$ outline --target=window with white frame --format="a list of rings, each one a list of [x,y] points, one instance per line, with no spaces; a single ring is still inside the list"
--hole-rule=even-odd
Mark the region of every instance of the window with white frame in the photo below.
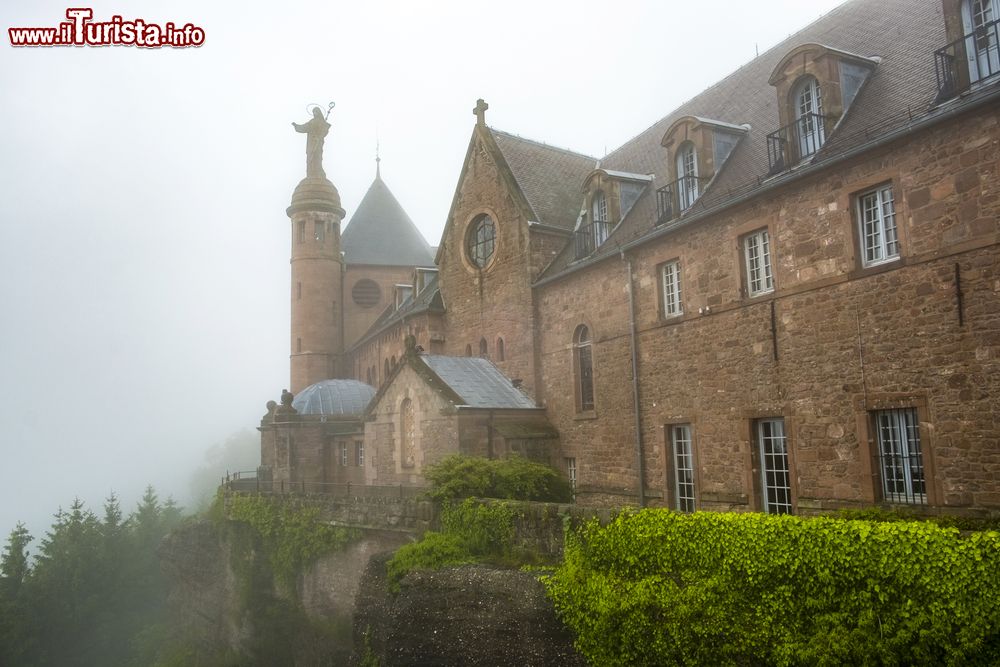
[[[661,281],[663,292],[663,311],[665,317],[671,317],[683,314],[681,295],[681,281],[679,263],[678,259],[664,264],[661,268]]]
[[[674,497],[676,510],[692,513],[695,509],[695,491],[691,428],[688,423],[670,426],[670,434],[674,475]]]
[[[878,445],[879,464],[884,499],[889,501],[919,504],[926,504],[926,489],[918,419],[916,410],[912,408],[881,410],[873,413]]]
[[[825,121],[823,115],[822,92],[818,82],[813,76],[807,76],[797,85],[793,95],[796,123],[795,127],[798,141],[799,157],[801,159],[813,154],[821,148],[825,140]]]
[[[346,443],[340,443],[340,453],[341,465],[345,467],[348,466],[348,447]]]
[[[792,507],[788,453],[783,418],[770,418],[756,421],[757,454],[761,478],[761,492],[764,512],[779,514],[791,513]]]
[[[698,197],[699,191],[697,157],[694,144],[688,140],[679,147],[676,160],[678,197],[679,210],[683,212],[692,206]]]
[[[745,237],[743,242],[746,273],[746,284],[748,296],[756,296],[770,292],[774,290],[769,238],[767,229],[761,229]]]
[[[891,184],[885,184],[862,194],[857,198],[859,231],[864,266],[871,266],[899,258],[899,243],[897,231],[893,190]]]
[[[575,490],[577,482],[577,472],[576,459],[573,457],[566,457],[565,462],[568,480],[572,489]]]
[[[363,441],[355,441],[355,462],[356,466],[361,467],[364,465],[364,445]]]

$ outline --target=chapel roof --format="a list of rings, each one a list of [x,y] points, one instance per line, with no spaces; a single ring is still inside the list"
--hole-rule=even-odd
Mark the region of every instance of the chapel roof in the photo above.
[[[446,385],[462,400],[461,406],[484,409],[532,409],[537,407],[534,401],[512,383],[492,362],[483,358],[436,355],[419,355],[419,359]]]
[[[298,393],[293,399],[292,406],[300,414],[307,414],[341,416],[360,416],[376,392],[374,388],[360,381],[347,379],[329,379],[312,384]]]

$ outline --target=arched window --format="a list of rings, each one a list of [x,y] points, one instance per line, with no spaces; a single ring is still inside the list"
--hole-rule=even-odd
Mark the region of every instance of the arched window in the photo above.
[[[677,184],[678,202],[680,211],[686,210],[692,206],[697,199],[699,194],[697,157],[694,144],[686,140],[678,149],[676,159],[676,166],[678,178]]]
[[[488,358],[488,346],[487,342],[485,338],[481,338],[479,345],[479,356],[482,358]]]
[[[969,66],[969,83],[975,83],[1000,72],[1000,48],[997,27],[991,24],[1000,18],[1000,2],[996,0],[963,0],[962,5],[962,15],[964,31],[966,35],[966,49]]]
[[[611,226],[608,213],[607,197],[603,191],[598,190],[593,194],[592,201],[592,222],[591,233],[593,244],[593,249],[600,247],[609,235]]]
[[[590,332],[586,325],[581,324],[577,327],[574,337],[574,345],[573,350],[577,408],[579,412],[594,410],[593,364]]]
[[[372,379],[372,371],[370,367],[366,369],[366,382],[368,385],[372,385],[373,380]]]
[[[403,466],[411,467],[415,465],[415,452],[416,448],[415,439],[415,419],[413,405],[411,399],[405,398],[402,402],[400,408],[400,431],[401,461]]]
[[[390,373],[390,369],[389,360],[385,358],[384,363],[384,371],[383,382],[387,381]]]
[[[472,355],[472,349],[471,344],[467,344],[465,352],[465,356],[467,357],[471,357]]]
[[[397,361],[395,356],[394,354],[391,358],[391,368],[395,368]]]
[[[496,345],[496,356],[498,361],[505,361],[505,345],[504,341],[502,337],[498,337]]]
[[[792,97],[793,109],[796,122],[795,131],[798,136],[799,159],[807,157],[818,151],[822,146],[825,140],[825,132],[822,102],[822,92],[816,79],[811,76],[805,76],[794,88]]]
[[[468,260],[474,265],[480,268],[485,267],[494,254],[496,241],[496,225],[489,215],[482,214],[471,223],[466,234],[466,251]]]

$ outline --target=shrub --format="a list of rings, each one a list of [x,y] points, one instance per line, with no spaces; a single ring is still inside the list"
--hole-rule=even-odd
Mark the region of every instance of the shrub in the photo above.
[[[681,514],[660,510],[622,514],[606,527],[589,523],[567,542],[564,565],[544,582],[562,618],[576,632],[578,647],[592,665],[745,664],[998,664],[1000,654],[1000,535],[991,531],[961,538],[957,530],[923,522],[877,522],[752,514]]]
[[[403,576],[413,569],[436,569],[461,564],[479,562],[503,562],[511,556],[514,533],[514,511],[504,503],[482,504],[470,498],[459,504],[446,504],[442,514],[443,532],[427,532],[421,541],[406,545],[398,550],[387,564],[387,572],[390,590],[395,590]]]
[[[433,484],[428,494],[433,499],[443,501],[472,497],[476,497],[553,502],[572,502],[572,490],[568,482],[554,468],[519,457],[500,459],[489,459],[456,454],[445,458],[436,465],[428,467],[425,476]]]

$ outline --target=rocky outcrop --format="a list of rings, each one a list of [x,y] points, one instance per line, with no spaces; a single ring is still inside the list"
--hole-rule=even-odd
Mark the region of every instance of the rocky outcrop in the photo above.
[[[355,664],[377,660],[382,667],[410,665],[459,666],[468,667],[506,665],[533,666],[573,666],[586,664],[572,646],[572,637],[559,620],[537,577],[531,573],[474,565],[410,573],[402,580],[399,593],[389,594],[385,579],[385,558],[372,559],[359,590],[354,628]]]

